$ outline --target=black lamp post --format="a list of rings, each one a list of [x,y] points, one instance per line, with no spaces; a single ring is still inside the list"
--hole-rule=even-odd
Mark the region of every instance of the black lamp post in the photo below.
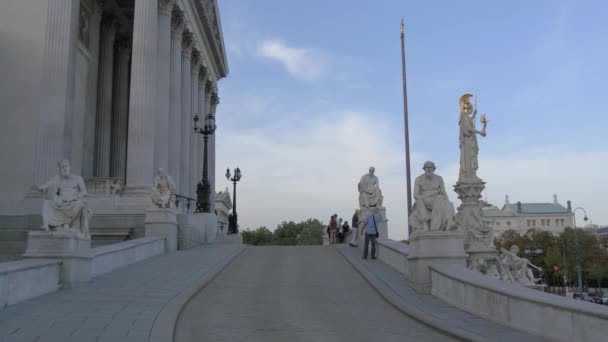
[[[234,175],[231,179],[231,174],[229,168],[227,169],[226,174],[226,178],[230,181],[232,181],[234,185],[233,192],[233,202],[232,213],[229,217],[229,221],[228,234],[237,234],[238,232],[237,216],[236,203],[236,185],[238,181],[243,177],[241,173],[240,168],[236,167],[234,171]]]
[[[585,209],[581,207],[577,207],[572,211],[573,213],[574,232],[575,238],[575,246],[576,266],[578,286],[578,290],[579,294],[582,293],[582,273],[581,269],[582,259],[580,248],[580,243],[578,237],[576,233],[576,219],[575,212],[580,209],[584,212],[584,216],[583,220],[586,222],[588,219]]]
[[[194,130],[195,132],[203,135],[204,146],[204,150],[202,180],[197,185],[197,190],[196,213],[211,213],[210,194],[211,189],[208,177],[208,153],[207,149],[209,136],[213,134],[216,128],[214,116],[210,113],[205,118],[203,127],[199,127],[198,124],[199,119],[198,115],[194,115]]]

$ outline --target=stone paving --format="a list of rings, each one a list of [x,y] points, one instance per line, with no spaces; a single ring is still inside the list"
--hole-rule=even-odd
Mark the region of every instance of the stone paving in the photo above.
[[[178,320],[175,330],[175,342],[204,341],[401,341],[449,341],[454,339],[401,313],[387,302],[359,274],[335,248],[327,246],[276,246],[256,247],[250,246],[240,256],[201,291],[187,304]]]
[[[186,289],[197,284],[201,278],[213,267],[237,252],[242,247],[237,245],[204,245],[187,250],[152,258],[99,277],[91,283],[75,289],[62,290],[35,298],[0,310],[0,342],[34,342],[57,341],[63,342],[74,341],[83,342],[94,341],[99,342],[148,341],[155,319],[166,304]]]
[[[479,341],[515,341],[522,342],[543,341],[547,340],[473,315],[448,304],[430,295],[420,294],[416,292],[407,285],[407,280],[403,275],[379,260],[361,260],[362,254],[360,248],[353,248],[346,245],[334,245],[354,267],[364,272],[364,276],[378,291],[382,292],[387,301],[407,312],[429,321],[439,322],[452,333],[459,332],[460,337],[465,336],[469,339]]]

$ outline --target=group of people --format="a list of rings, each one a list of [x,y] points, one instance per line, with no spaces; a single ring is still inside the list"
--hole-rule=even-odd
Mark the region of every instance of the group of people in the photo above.
[[[349,246],[354,247],[358,247],[359,234],[365,234],[363,259],[367,259],[368,255],[368,248],[371,243],[371,258],[376,260],[376,239],[379,235],[378,230],[378,226],[382,221],[382,216],[377,208],[372,208],[370,213],[361,223],[359,216],[361,212],[358,208],[353,215],[351,222],[352,222],[352,229],[349,225],[347,220],[343,222],[343,218],[338,218],[338,214],[333,214],[330,218],[327,228],[327,232],[330,244],[344,243],[347,233],[352,230],[351,239],[350,238]]]

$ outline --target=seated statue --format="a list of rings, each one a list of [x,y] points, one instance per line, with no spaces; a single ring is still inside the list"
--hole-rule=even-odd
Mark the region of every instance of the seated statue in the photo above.
[[[69,230],[80,233],[87,237],[89,236],[89,220],[92,215],[92,211],[84,200],[84,198],[87,194],[85,185],[82,177],[70,173],[70,162],[67,160],[63,160],[58,163],[59,174],[43,185],[39,186],[38,190],[45,193],[45,199],[42,210],[43,230]]]
[[[526,285],[532,285],[538,282],[540,279],[535,278],[533,273],[530,267],[539,268],[530,263],[528,259],[518,257],[519,247],[516,245],[512,245],[509,251],[501,247],[501,253],[498,257],[498,264],[500,265],[502,278],[504,281],[517,282]]]
[[[378,178],[374,174],[375,168],[370,166],[368,174],[363,175],[358,185],[359,197],[359,204],[361,208],[382,207],[383,198],[382,193],[379,187],[379,182]]]
[[[414,231],[434,231],[438,230],[442,231],[458,229],[454,219],[455,212],[453,204],[449,200],[447,195],[442,177],[434,174],[436,167],[432,161],[426,161],[423,167],[425,173],[415,179],[413,195],[415,201],[412,213],[408,220]]]
[[[160,208],[168,208],[172,207],[172,200],[174,196],[176,187],[173,178],[169,175],[161,168],[159,168],[156,173],[154,177],[151,197],[153,204]]]

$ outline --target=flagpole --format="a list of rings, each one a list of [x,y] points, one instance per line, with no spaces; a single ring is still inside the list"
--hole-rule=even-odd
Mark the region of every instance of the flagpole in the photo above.
[[[401,24],[401,29],[400,33],[401,43],[401,52],[402,72],[403,92],[404,114],[405,136],[405,146],[406,168],[407,201],[407,207],[408,219],[412,212],[411,193],[411,180],[410,157],[409,134],[408,109],[407,100],[406,70],[405,63],[405,56],[404,33],[404,22],[402,17]],[[408,220],[408,236],[411,236],[412,232],[412,228]]]

